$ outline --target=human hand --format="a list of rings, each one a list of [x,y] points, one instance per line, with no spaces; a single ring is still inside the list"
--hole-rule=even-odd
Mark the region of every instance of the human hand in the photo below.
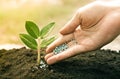
[[[73,17],[60,31],[61,36],[55,41],[50,45],[48,47],[46,50],[47,54],[45,57],[46,62],[49,64],[53,64],[57,62],[65,59],[76,55],[82,53],[98,49],[112,41],[112,40],[120,34],[120,6],[117,4],[120,4],[120,1],[116,1],[118,0],[114,1],[96,1],[90,4],[79,9]],[[72,39],[75,39],[77,42],[77,44],[71,47],[65,51],[56,55],[54,55],[52,51],[58,46]]]

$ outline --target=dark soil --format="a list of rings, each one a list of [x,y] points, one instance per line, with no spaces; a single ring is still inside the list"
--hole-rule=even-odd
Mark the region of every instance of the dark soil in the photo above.
[[[63,61],[50,66],[45,70],[43,69],[35,69],[34,67],[36,63],[36,58],[37,56],[36,51],[30,50],[31,49],[22,48],[20,49],[4,50],[0,50],[0,79],[120,79],[120,52],[113,51],[107,50],[98,50],[87,53],[81,54]]]

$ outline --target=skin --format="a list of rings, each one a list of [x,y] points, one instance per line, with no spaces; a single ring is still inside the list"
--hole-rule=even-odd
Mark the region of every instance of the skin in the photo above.
[[[46,51],[47,53],[45,57],[46,62],[50,65],[60,61],[76,55],[90,51],[98,49],[105,45],[109,43],[117,37],[120,33],[120,1],[118,0],[99,0],[94,2],[93,2],[79,9],[78,10],[72,18],[60,31],[60,37],[56,40],[50,45],[47,47]],[[77,41],[78,44],[73,46],[65,51],[62,52],[62,53],[55,55],[54,55],[52,51],[53,51],[55,47],[68,41],[73,38]]]

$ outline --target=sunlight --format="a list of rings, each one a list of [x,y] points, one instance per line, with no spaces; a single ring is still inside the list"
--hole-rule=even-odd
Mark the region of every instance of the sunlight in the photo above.
[[[0,7],[4,9],[17,8],[21,7],[21,6],[30,4],[31,5],[39,5],[44,3],[47,4],[56,4],[54,5],[59,4],[61,4],[61,0],[8,0],[10,1],[6,0],[0,0]]]

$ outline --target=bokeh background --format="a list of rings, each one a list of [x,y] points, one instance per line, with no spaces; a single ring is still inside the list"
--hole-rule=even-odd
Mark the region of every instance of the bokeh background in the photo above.
[[[75,11],[75,10],[84,5],[94,0],[0,0],[0,44],[13,43],[17,44],[21,44],[21,41],[19,39],[19,33],[25,32],[25,21],[30,20],[30,21],[34,21],[40,28],[52,21],[56,22],[56,26],[54,30],[54,33],[57,33],[60,28],[70,19]]]
[[[12,47],[12,44],[23,45],[19,38],[19,33],[26,33],[25,28],[25,21],[29,21],[27,20],[34,21],[40,28],[53,21],[56,22],[56,26],[51,34],[57,34],[60,28],[62,28],[71,18],[77,9],[95,0],[0,0],[0,47],[4,46],[2,45],[7,45],[7,49],[8,48]],[[112,44],[112,45],[116,46],[115,49],[119,47],[120,47],[120,45],[117,46],[115,45],[118,43],[120,43],[119,38],[117,38],[118,41]],[[110,46],[106,47],[109,48],[110,48],[111,44]],[[111,47],[113,48],[113,46]]]

